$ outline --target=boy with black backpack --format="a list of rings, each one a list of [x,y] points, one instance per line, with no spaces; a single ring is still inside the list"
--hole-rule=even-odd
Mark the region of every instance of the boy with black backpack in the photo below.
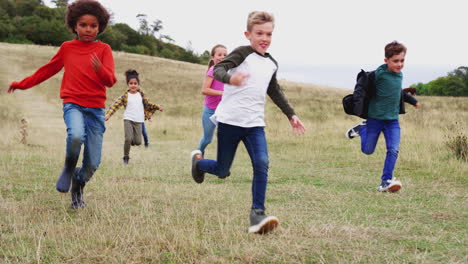
[[[385,45],[385,64],[378,67],[375,71],[368,73],[362,71],[358,76],[358,81],[353,96],[353,114],[368,119],[351,128],[346,133],[346,137],[350,139],[359,136],[361,137],[361,148],[362,152],[368,155],[372,154],[375,150],[380,133],[383,132],[385,138],[387,151],[381,180],[381,184],[377,189],[382,192],[395,192],[401,189],[401,182],[392,177],[399,151],[400,137],[400,127],[398,119],[399,115],[405,113],[404,106],[404,102],[407,102],[418,108],[419,104],[416,99],[407,93],[402,91],[402,75],[401,71],[404,65],[406,52],[406,47],[402,44],[395,41]]]

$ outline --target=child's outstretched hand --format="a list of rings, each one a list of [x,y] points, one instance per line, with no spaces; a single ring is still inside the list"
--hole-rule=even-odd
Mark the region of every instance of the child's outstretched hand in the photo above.
[[[158,110],[162,112],[163,112],[164,109],[163,106],[159,106],[159,109]]]
[[[17,82],[12,82],[9,87],[7,92],[9,93],[13,93],[16,89],[22,89],[17,86]]]
[[[417,104],[413,106],[417,109],[421,106],[420,105],[418,102]]]
[[[305,128],[303,124],[300,120],[296,115],[293,115],[291,119],[289,121],[292,127],[293,128],[292,133],[298,135],[304,134],[306,129]]]
[[[235,72],[231,77],[229,81],[229,84],[237,86],[241,86],[245,84],[245,81],[251,76],[248,74],[239,72]]]
[[[97,72],[98,72],[102,65],[102,62],[101,61],[95,53],[94,52],[91,56],[91,63],[94,71]]]
[[[108,115],[105,116],[105,121],[108,121],[110,118],[110,116]]]

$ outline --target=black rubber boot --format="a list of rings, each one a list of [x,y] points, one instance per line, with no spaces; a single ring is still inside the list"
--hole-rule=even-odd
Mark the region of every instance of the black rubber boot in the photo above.
[[[66,158],[65,162],[64,167],[56,183],[56,187],[57,191],[64,193],[66,193],[69,191],[71,180],[72,177],[75,172],[76,165],[78,160],[74,158]]]
[[[70,191],[71,195],[71,201],[72,199],[71,207],[74,209],[82,208],[86,205],[83,199],[83,192],[85,185],[86,184],[81,182],[77,180],[75,175],[73,178],[72,176],[72,186]],[[80,171],[77,167],[76,172]]]

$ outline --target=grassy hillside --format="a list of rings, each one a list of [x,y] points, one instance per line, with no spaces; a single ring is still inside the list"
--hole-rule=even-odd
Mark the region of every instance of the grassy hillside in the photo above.
[[[150,148],[132,148],[130,165],[122,166],[123,146],[122,109],[107,122],[101,167],[85,189],[86,209],[69,210],[70,197],[55,191],[55,182],[63,164],[66,133],[62,118],[61,101],[58,96],[61,73],[31,90],[5,94],[9,83],[31,74],[54,55],[58,48],[0,43],[1,62],[0,67],[0,161],[0,263],[344,263],[467,263],[468,163],[456,159],[446,146],[447,138],[462,129],[467,134],[468,98],[419,97],[422,107],[416,110],[408,105],[408,113],[401,117],[402,135],[401,148],[395,174],[403,183],[403,189],[397,194],[378,193],[374,188],[379,184],[385,153],[383,137],[374,155],[368,156],[360,153],[359,140],[344,139],[345,130],[361,120],[342,113],[341,98],[350,91],[302,84],[282,82],[285,93],[308,129],[304,136],[292,136],[287,118],[271,102],[267,103],[267,136],[270,158],[270,171],[266,205],[267,212],[280,218],[281,227],[273,233],[263,236],[247,234],[252,171],[248,156],[243,146],[239,148],[229,178],[221,181],[209,174],[202,185],[195,184],[190,177],[189,153],[197,146],[202,133],[201,124],[202,96],[199,92],[206,67],[151,57],[114,52],[119,83],[108,91],[108,106],[125,90],[123,71],[134,67],[140,72],[142,87],[151,100],[164,106],[165,111],[156,115],[153,123],[147,123],[150,140]],[[27,120],[28,145],[20,144],[20,121],[23,117]],[[207,148],[207,158],[215,158],[216,142]]]

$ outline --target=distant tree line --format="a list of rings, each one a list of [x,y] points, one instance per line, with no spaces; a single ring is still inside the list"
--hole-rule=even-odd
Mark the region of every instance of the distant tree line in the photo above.
[[[58,0],[52,1],[56,6],[54,9],[47,6],[40,0],[0,0],[0,42],[47,45],[59,46],[65,41],[71,40],[75,37],[65,26],[64,19],[66,8],[68,4],[68,0]],[[161,57],[195,63],[207,64],[210,57],[208,50],[200,55],[194,52],[189,43],[189,47],[183,48],[177,45],[173,44],[174,40],[167,35],[159,34],[163,27],[162,21],[157,19],[151,23],[149,23],[145,14],[137,14],[140,23],[140,27],[137,31],[124,23],[111,23],[103,34],[99,35],[99,39],[111,46],[113,50]]]
[[[447,96],[468,96],[468,67],[462,65],[453,71],[449,72],[447,76],[441,77],[427,83],[420,83],[411,85],[411,87],[416,88],[417,94],[422,95]]]

